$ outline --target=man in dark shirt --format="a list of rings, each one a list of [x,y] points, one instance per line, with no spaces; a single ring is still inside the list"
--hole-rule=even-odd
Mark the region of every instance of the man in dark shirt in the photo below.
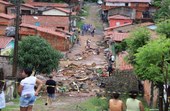
[[[56,96],[55,93],[56,85],[56,81],[53,80],[53,76],[49,76],[49,80],[46,81],[46,85],[47,89],[46,88],[47,92],[47,102],[44,104],[47,105],[49,104],[47,103],[52,104],[52,100],[54,100]]]

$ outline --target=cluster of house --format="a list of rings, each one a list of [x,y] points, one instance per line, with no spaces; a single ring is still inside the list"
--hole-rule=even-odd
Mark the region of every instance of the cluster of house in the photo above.
[[[20,19],[19,34],[20,38],[31,35],[36,35],[40,36],[45,39],[51,44],[54,49],[62,51],[67,51],[73,44],[76,37],[76,35],[72,29],[76,26],[76,19],[74,19],[74,16],[79,12],[81,5],[79,0],[71,0],[72,7],[65,3],[59,3],[39,2],[35,2],[35,0],[26,0],[25,3],[20,4]],[[15,5],[11,3],[7,1],[9,0],[0,0],[0,47],[1,53],[4,48],[5,48],[14,43],[15,32],[13,29],[14,33],[12,34],[8,34],[7,31],[9,31],[14,27],[15,29],[16,19],[16,5]]]
[[[155,31],[156,27],[154,23],[152,18],[157,9],[157,8],[152,5],[152,0],[104,0],[102,5],[101,6],[102,9],[100,13],[101,14],[101,18],[106,25],[104,27],[104,40],[108,42],[110,47],[115,55],[114,48],[114,43],[120,43],[129,36],[129,33],[133,30],[139,27],[144,27],[149,28],[147,29],[151,31],[152,36],[154,36],[156,35],[154,29]],[[118,67],[123,70],[127,70],[132,69],[132,66],[128,64],[126,64],[122,59],[117,61],[119,61]],[[127,55],[127,52],[124,51],[124,52],[118,54],[117,57],[117,58],[121,58]],[[119,63],[120,65],[122,67],[119,67]]]

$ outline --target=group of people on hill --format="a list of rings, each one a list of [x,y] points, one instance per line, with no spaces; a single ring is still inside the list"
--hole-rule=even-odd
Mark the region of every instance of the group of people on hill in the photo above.
[[[83,24],[81,28],[82,34],[83,37],[85,33],[86,34],[91,34],[92,37],[94,37],[95,29],[96,31],[95,27],[90,24]]]
[[[126,111],[144,111],[144,107],[141,101],[137,99],[138,93],[138,91],[134,90],[133,90],[129,92],[129,98],[127,98],[125,105],[122,100],[119,99],[119,95],[121,95],[117,92],[113,92],[112,97],[109,101],[109,111],[124,111],[126,108]]]

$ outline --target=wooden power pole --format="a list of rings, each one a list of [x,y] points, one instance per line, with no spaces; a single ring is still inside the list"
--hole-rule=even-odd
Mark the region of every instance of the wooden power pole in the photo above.
[[[13,61],[12,76],[12,77],[16,78],[17,73],[17,69],[18,55],[18,45],[19,33],[19,29],[20,15],[20,0],[16,0],[16,12],[15,27],[15,39],[14,50]]]

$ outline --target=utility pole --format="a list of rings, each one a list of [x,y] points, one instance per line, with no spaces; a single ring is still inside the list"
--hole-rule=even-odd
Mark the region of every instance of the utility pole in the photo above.
[[[68,1],[68,2],[70,10],[69,15],[69,32],[71,32],[71,17],[72,9],[71,4],[71,0]]]
[[[12,77],[16,78],[17,73],[17,69],[18,55],[18,46],[19,32],[19,28],[20,14],[20,0],[16,0],[16,5],[15,3],[16,7],[16,12],[15,27],[15,39],[14,48],[13,63],[12,73]]]
[[[19,26],[20,22],[19,24],[20,20],[20,0],[16,0],[16,5],[15,3],[16,8],[16,12],[15,27],[15,37],[14,48],[13,63],[12,72],[12,76],[14,80],[15,84],[14,93],[14,98],[18,97],[17,96],[17,76],[16,78],[17,74],[17,70],[18,56],[18,46],[19,32]]]

